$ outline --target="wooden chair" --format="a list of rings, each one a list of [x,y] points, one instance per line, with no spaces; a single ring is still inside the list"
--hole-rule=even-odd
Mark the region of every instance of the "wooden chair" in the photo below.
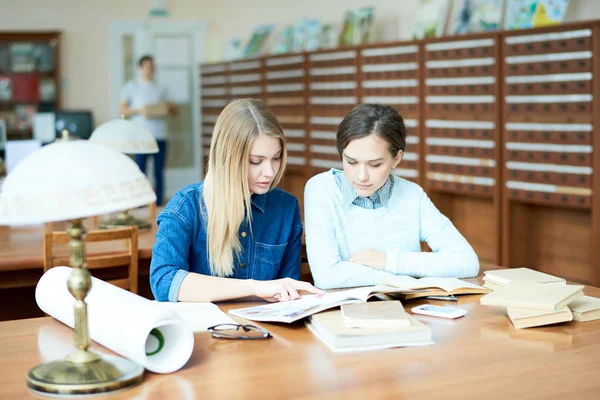
[[[138,227],[128,227],[114,230],[97,230],[88,232],[84,238],[85,244],[96,242],[110,242],[120,240],[128,240],[128,249],[119,251],[109,247],[103,255],[87,255],[87,268],[94,274],[95,269],[100,279],[137,294],[138,290]],[[54,244],[66,244],[70,241],[67,232],[46,232],[44,239],[44,271],[56,266],[69,266],[69,253],[63,250],[58,254],[54,253]],[[120,272],[118,267],[127,268],[127,274],[123,273],[126,277],[115,276],[115,272]],[[109,272],[108,268],[112,268],[108,275],[102,272]]]

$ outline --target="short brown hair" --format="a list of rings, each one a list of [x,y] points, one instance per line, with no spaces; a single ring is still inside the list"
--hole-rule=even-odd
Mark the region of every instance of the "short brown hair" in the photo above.
[[[365,137],[373,134],[385,140],[388,144],[389,150],[393,157],[397,155],[399,150],[405,151],[406,134],[406,130],[404,122],[397,110],[390,106],[374,104],[362,104],[355,107],[343,120],[339,125],[336,137],[336,143],[338,151],[341,157],[344,150],[351,141]]]

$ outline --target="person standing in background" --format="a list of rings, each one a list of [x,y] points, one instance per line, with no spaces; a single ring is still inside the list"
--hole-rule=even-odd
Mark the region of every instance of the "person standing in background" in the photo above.
[[[164,190],[164,170],[167,142],[167,127],[165,119],[168,115],[175,113],[175,105],[168,102],[168,93],[166,88],[159,85],[154,79],[155,68],[153,57],[149,55],[144,55],[139,59],[138,64],[139,75],[138,79],[127,82],[121,93],[120,114],[141,124],[152,133],[158,144],[159,152],[154,155],[149,155],[154,157],[154,173],[156,184],[157,205],[162,205]],[[146,174],[147,154],[136,154],[135,159],[141,171]]]

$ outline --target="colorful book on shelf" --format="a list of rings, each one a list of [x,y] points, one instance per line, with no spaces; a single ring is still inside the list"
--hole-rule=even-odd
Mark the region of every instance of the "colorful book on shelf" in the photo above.
[[[407,276],[396,275],[396,276],[385,277],[382,281],[384,284],[404,289],[417,290],[420,292],[408,292],[402,295],[405,299],[409,299],[430,296],[443,296],[469,294],[485,294],[491,291],[487,288],[477,285],[455,278],[443,278],[437,277],[415,278]]]
[[[462,0],[460,4],[459,12],[456,18],[455,25],[453,30],[455,34],[463,34],[498,30],[502,19],[504,0]]]
[[[591,321],[600,319],[600,298],[598,298],[587,296],[583,296],[578,299],[572,302],[568,305],[573,315],[573,319],[576,321],[583,322]]]
[[[507,308],[507,313],[516,329],[520,329],[554,324],[573,320],[573,315],[567,306],[557,311],[529,309],[508,307]]]
[[[345,304],[341,306],[341,311],[344,324],[347,328],[384,328],[405,327],[410,326],[409,314],[405,310],[401,302],[396,300],[391,301],[379,301]]]
[[[443,35],[450,2],[446,0],[420,0],[413,22],[412,31],[412,38],[417,40],[432,37],[439,37]]]
[[[404,293],[413,291],[406,289],[382,285],[328,292],[321,296],[311,295],[303,295],[300,299],[292,301],[273,303],[233,310],[229,310],[229,314],[250,320],[257,321],[290,323],[322,311],[350,303],[365,302],[370,298],[379,295]]]
[[[383,328],[349,328],[344,325],[342,314],[340,310],[330,310],[319,314],[312,315],[306,325],[311,332],[334,352],[347,352],[376,350],[397,347],[420,346],[432,344],[432,333],[430,328],[412,316],[407,314],[410,325],[405,327]]]
[[[551,285],[540,283],[530,283],[512,282],[495,290],[495,291],[482,297],[480,301],[482,305],[497,306],[554,311],[563,309],[568,304],[582,296],[584,286],[578,285]]]
[[[524,267],[518,268],[510,268],[486,271],[484,273],[484,286],[494,290],[511,282],[534,283],[560,284],[562,285],[566,284],[565,279],[541,272]]]

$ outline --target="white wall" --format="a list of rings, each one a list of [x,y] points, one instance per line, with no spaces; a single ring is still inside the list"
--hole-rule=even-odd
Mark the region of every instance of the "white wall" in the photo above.
[[[92,109],[97,123],[105,122],[109,117],[108,34],[110,21],[117,20],[147,19],[153,0],[0,0],[0,30],[63,30],[62,52],[60,61],[63,80],[63,106],[67,108]],[[173,20],[206,20],[209,26],[207,44],[208,61],[218,61],[224,53],[225,43],[232,38],[247,38],[255,25],[263,23],[274,23],[280,26],[294,23],[302,17],[318,19],[322,22],[340,24],[345,10],[362,6],[374,6],[376,10],[375,39],[379,41],[403,40],[409,38],[411,25],[419,0],[211,0],[164,0]],[[570,0],[567,21],[600,18],[600,0]]]

